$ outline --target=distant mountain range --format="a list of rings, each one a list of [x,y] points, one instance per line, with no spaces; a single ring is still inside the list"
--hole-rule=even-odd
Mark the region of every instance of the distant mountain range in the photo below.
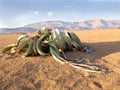
[[[95,20],[91,20],[80,22],[72,22],[56,21],[46,21],[34,23],[26,25],[22,27],[14,28],[0,28],[0,33],[12,33],[27,32],[33,32],[40,28],[40,29],[44,27],[50,28],[54,29],[57,28],[61,30],[84,30],[88,29],[86,30],[93,29],[99,29],[112,28],[116,28],[120,27],[120,20],[111,20],[107,21],[102,19],[93,19]]]

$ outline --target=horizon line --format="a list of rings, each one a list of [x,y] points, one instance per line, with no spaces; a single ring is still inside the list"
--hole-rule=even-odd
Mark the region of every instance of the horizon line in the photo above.
[[[44,20],[36,22],[30,23],[24,25],[18,26],[20,25],[13,27],[0,27],[1,28],[17,28],[24,27],[24,26],[37,23],[46,22],[58,21],[63,22],[83,22],[93,20],[98,20],[111,21],[115,21],[120,20],[120,19],[105,19],[99,18],[95,18],[93,19],[81,20],[82,21],[77,20],[79,21],[73,21],[69,20],[71,21],[67,20]]]

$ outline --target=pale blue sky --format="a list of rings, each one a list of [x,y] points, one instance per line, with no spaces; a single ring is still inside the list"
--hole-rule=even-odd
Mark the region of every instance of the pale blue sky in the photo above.
[[[56,20],[65,21],[82,21],[99,18],[101,19],[110,20],[120,20],[120,0],[0,0],[0,27],[16,27],[23,26],[27,24],[32,23],[44,21]]]

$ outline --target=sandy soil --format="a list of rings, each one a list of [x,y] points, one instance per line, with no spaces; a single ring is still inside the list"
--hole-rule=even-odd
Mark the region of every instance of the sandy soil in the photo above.
[[[19,35],[21,34],[8,34],[0,35],[0,90],[120,90],[120,29],[113,29],[109,30],[94,30],[74,31],[79,37],[81,39],[82,43],[85,43],[95,50],[92,54],[88,54],[81,52],[67,52],[66,55],[70,58],[78,58],[83,57],[91,60],[90,63],[91,65],[95,65],[106,69],[110,71],[106,73],[90,73],[75,69],[66,64],[67,65],[62,65],[58,62],[56,61],[50,56],[45,57],[41,56],[34,57],[18,58],[3,60],[2,59],[2,55],[1,51],[4,47],[6,45],[16,42]]]

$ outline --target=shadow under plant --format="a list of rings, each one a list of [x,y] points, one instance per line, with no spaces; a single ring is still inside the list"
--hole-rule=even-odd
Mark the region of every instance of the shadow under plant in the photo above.
[[[93,52],[89,54],[84,52],[76,51],[72,52],[74,51],[68,52],[66,52],[67,57],[72,58],[82,58],[80,57],[85,58],[91,60],[97,60],[105,56],[118,52],[120,52],[120,41],[117,41],[113,42],[107,42],[93,43],[85,43],[90,46],[91,49],[92,47],[93,51]]]

